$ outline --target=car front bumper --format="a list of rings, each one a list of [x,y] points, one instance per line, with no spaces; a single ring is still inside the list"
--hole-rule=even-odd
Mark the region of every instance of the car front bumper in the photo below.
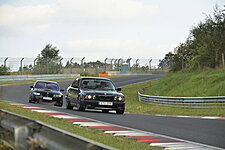
[[[82,100],[81,99],[80,104],[83,106],[87,108],[96,109],[104,109],[113,110],[117,110],[124,109],[125,105],[125,102],[111,101],[107,101],[91,100]],[[98,102],[105,102],[109,103],[107,104],[112,103],[112,105],[107,105],[101,104]]]
[[[44,99],[44,97],[42,96],[33,95],[33,100],[38,101],[49,103],[55,103],[53,104],[58,103],[62,103],[63,101],[63,97],[49,97],[52,99]]]

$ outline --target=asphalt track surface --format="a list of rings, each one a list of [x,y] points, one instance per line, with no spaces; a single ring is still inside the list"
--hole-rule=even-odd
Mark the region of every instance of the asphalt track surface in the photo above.
[[[50,105],[42,104],[35,104],[33,105],[63,112],[71,114],[89,118],[109,123],[127,127],[136,129],[148,132],[151,132],[168,136],[185,140],[213,146],[220,148],[225,148],[225,119],[217,120],[190,118],[164,117],[151,115],[130,114],[126,113],[123,115],[118,115],[113,112],[107,113],[103,113],[99,111],[94,110],[78,111],[74,108],[74,110],[67,110],[64,103],[64,107],[58,107]],[[29,88],[32,83],[25,84],[7,85],[0,86],[0,99],[15,102],[32,105],[33,104],[28,103],[28,96],[30,88]],[[117,87],[122,87],[126,85],[156,79],[161,77],[163,75],[152,75],[150,76],[139,76],[119,77],[111,78],[116,86]],[[66,88],[70,85],[72,81],[63,81],[59,83],[60,87],[66,90]]]

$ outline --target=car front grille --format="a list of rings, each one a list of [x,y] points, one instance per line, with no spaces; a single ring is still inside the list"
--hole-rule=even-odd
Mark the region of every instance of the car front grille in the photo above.
[[[47,97],[53,97],[53,94],[51,93],[44,92],[43,91],[42,96]]]
[[[112,96],[99,96],[99,100],[102,101],[113,101],[114,99],[114,97]]]

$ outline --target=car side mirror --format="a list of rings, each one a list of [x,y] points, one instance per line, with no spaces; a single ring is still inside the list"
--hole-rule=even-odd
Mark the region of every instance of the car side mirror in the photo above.
[[[63,90],[65,89],[60,89],[61,92],[65,91]]]
[[[35,88],[32,86],[30,86],[30,88]]]
[[[117,93],[118,92],[122,90],[122,88],[116,88]]]

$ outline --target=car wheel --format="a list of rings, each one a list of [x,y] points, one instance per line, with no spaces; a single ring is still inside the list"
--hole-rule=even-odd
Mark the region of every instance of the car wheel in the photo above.
[[[68,100],[66,103],[66,109],[73,109],[73,107]]]
[[[79,102],[77,105],[78,110],[81,111],[85,111],[85,107],[81,105],[80,104]]]
[[[60,103],[56,103],[55,106],[62,107],[63,104],[59,102]]]
[[[106,109],[103,109],[102,112],[104,113],[108,113],[110,111]]]
[[[124,114],[124,108],[120,109],[117,109],[116,112],[118,114]]]
[[[35,103],[36,102],[32,100],[31,96],[29,96],[29,101],[27,102],[31,103]]]

